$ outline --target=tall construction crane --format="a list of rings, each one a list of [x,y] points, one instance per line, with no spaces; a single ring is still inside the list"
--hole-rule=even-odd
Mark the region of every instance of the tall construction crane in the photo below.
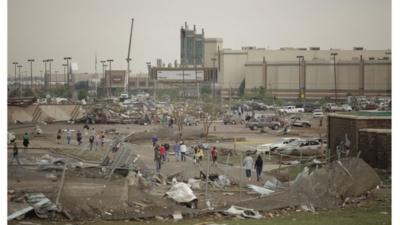
[[[132,35],[134,19],[132,17],[131,21],[131,25],[129,41],[128,50],[128,54],[126,59],[127,63],[127,75],[125,76],[124,87],[124,91],[121,95],[121,100],[123,100],[129,98],[128,89],[128,85],[130,73],[130,62],[131,60],[130,55],[131,49]]]

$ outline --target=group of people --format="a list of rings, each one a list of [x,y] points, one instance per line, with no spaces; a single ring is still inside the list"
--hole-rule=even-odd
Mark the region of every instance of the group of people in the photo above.
[[[159,173],[161,169],[163,162],[169,161],[168,157],[168,153],[170,148],[170,144],[158,144],[158,137],[154,134],[152,137],[153,150],[154,152],[154,157],[156,172]],[[184,141],[176,141],[172,147],[175,155],[176,162],[182,161],[182,162],[186,161],[186,156],[188,149]],[[194,147],[194,152],[193,159],[195,164],[201,162],[204,157],[204,151],[203,146],[199,145]],[[216,147],[213,147],[211,151],[211,158],[214,166],[218,158],[217,155],[218,155]]]
[[[16,140],[15,138],[14,140],[12,140],[11,144],[13,144],[13,152],[11,162],[14,160],[16,161],[18,165],[21,165],[21,163],[19,159],[19,151]],[[30,144],[30,136],[27,131],[26,133],[25,131],[25,135],[24,133],[22,143],[25,148],[28,148]]]
[[[104,131],[100,132],[96,132],[95,128],[90,129],[88,125],[86,123],[83,128],[84,132],[84,136],[88,136],[89,148],[89,150],[93,150],[94,146],[96,151],[98,147],[100,144],[101,148],[104,145],[105,133]],[[79,146],[83,143],[83,137],[82,133],[79,129],[76,134],[76,140]],[[66,133],[66,138],[68,146],[70,143],[71,145],[72,135],[72,130],[68,129],[67,129],[65,133]],[[57,143],[61,145],[61,140],[63,131],[60,128],[57,133]]]
[[[256,175],[257,181],[260,181],[262,172],[263,170],[263,160],[261,154],[258,154],[255,164],[253,160],[253,159],[250,155],[250,153],[247,153],[246,156],[243,161],[243,166],[245,170],[246,177],[247,177],[250,182],[251,180],[251,174],[254,164],[254,169],[256,170]]]

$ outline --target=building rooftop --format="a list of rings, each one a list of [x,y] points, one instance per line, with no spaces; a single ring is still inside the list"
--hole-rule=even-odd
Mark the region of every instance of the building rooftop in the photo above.
[[[365,129],[360,129],[359,131],[372,133],[385,134],[391,134],[391,129],[385,129],[369,128],[363,128]]]
[[[350,112],[344,113],[346,112],[335,113],[331,113],[327,115],[330,117],[342,118],[357,119],[361,119],[365,120],[368,119],[372,119],[377,120],[375,119],[382,120],[391,120],[391,112],[389,111],[361,111],[357,112]]]

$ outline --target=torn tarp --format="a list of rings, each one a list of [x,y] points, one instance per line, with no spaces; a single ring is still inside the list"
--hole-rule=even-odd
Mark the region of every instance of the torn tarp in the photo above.
[[[188,203],[196,199],[197,199],[192,190],[188,184],[182,182],[178,182],[171,187],[169,191],[166,192],[167,195],[177,202],[182,203]]]

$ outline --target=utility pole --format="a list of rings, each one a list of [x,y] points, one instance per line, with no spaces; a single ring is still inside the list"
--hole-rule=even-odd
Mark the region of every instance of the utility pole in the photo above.
[[[111,77],[112,79],[111,72],[111,63],[115,60],[111,59],[108,59],[107,62],[109,62],[109,80],[108,84],[107,93],[108,98],[112,97],[110,96],[111,82]]]
[[[19,97],[23,96],[22,95],[22,90],[21,81],[22,83],[21,76],[21,68],[24,66],[21,65],[16,66],[18,67],[19,82]]]
[[[30,87],[32,91],[33,85],[33,78],[32,67],[32,63],[36,60],[32,59],[29,59],[26,61],[30,62],[30,72],[31,80],[30,78],[31,82],[30,80]]]
[[[18,62],[13,62],[15,68],[14,79],[14,85],[16,88],[17,84],[17,68]]]
[[[335,52],[330,54],[333,56],[334,62],[334,80],[335,96],[335,103],[337,103],[337,82],[336,67],[336,55],[337,55],[339,54]]]

